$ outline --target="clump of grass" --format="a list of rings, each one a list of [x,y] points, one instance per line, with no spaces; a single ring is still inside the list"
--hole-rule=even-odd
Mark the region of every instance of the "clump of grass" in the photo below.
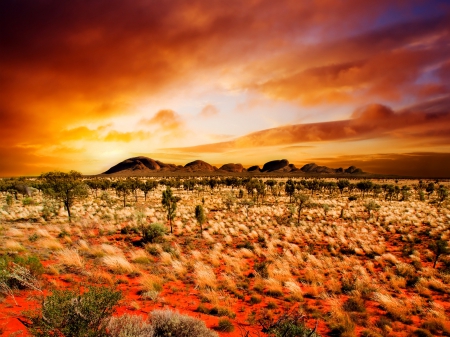
[[[133,265],[123,257],[121,256],[106,256],[102,258],[102,260],[103,264],[111,270],[112,272],[120,274],[132,273],[135,269]]]
[[[81,268],[80,269],[84,267],[84,261],[82,257],[81,257],[76,249],[63,249],[59,251],[58,250],[57,255],[58,259],[61,264],[67,267],[77,268]]]
[[[230,332],[234,331],[234,326],[232,322],[227,318],[220,318],[218,322],[217,330],[224,332]]]

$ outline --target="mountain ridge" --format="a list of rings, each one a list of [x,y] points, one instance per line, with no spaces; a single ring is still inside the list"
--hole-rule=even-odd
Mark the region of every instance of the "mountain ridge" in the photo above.
[[[166,163],[144,156],[138,156],[129,158],[111,167],[106,171],[100,174],[107,175],[144,175],[162,172],[171,173],[183,172],[188,173],[284,173],[326,174],[340,174],[347,175],[362,174],[367,173],[352,165],[346,169],[340,168],[335,169],[324,166],[320,166],[314,163],[308,163],[299,168],[292,164],[287,159],[273,160],[265,163],[262,168],[258,165],[250,166],[247,170],[241,163],[231,163],[225,164],[218,168],[200,159],[192,161],[183,166],[174,164]]]

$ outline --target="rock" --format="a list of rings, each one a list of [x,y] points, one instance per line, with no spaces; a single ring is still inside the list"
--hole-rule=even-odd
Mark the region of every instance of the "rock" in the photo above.
[[[228,163],[230,164],[226,164],[220,167],[220,171],[221,170],[228,172],[244,172],[247,170],[240,164]]]
[[[196,160],[194,161],[189,163],[184,166],[184,168],[186,171],[193,172],[203,171],[204,172],[212,172],[217,171],[217,168],[201,160]]]
[[[288,166],[289,164],[288,160],[284,159],[280,160],[276,160],[265,163],[261,171],[264,172],[271,172],[281,170]]]
[[[247,169],[248,172],[261,172],[261,169],[258,165],[254,165]]]
[[[356,166],[352,166],[348,167],[345,171],[345,173],[355,174],[358,173],[363,173],[363,171],[359,168],[354,167]]]
[[[125,171],[168,171],[168,170],[172,171],[176,170],[176,166],[172,164],[166,164],[159,161],[156,161],[150,158],[143,156],[138,156],[140,157],[135,157],[127,159],[112,167],[102,174],[110,174],[119,173]]]
[[[356,173],[361,173],[364,172],[360,169],[353,166],[350,167],[344,171],[343,168],[341,168],[335,169],[324,166],[319,166],[314,163],[310,163],[305,165],[300,169],[300,170],[305,173],[320,173],[329,174],[340,173],[338,174],[345,173],[353,174]]]

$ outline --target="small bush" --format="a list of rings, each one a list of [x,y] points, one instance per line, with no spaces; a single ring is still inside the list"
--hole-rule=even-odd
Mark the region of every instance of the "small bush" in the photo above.
[[[227,318],[221,318],[220,320],[219,318],[217,330],[224,332],[230,332],[234,331],[234,326],[231,321]]]
[[[430,331],[423,329],[418,329],[416,330],[409,335],[412,337],[433,337],[433,335]]]
[[[343,306],[344,310],[350,312],[365,312],[366,308],[365,305],[364,300],[358,297],[349,297]]]
[[[267,305],[267,309],[274,309],[278,308],[278,305],[276,303],[272,302],[268,302]]]
[[[109,320],[107,328],[110,336],[117,337],[147,337],[154,336],[153,331],[153,327],[149,324],[140,316],[134,315],[125,314],[119,317],[113,317]]]
[[[436,334],[440,333],[448,336],[450,335],[450,331],[446,328],[445,324],[440,320],[436,319],[430,319],[430,320],[423,322],[420,327],[423,329],[429,330],[431,333]]]
[[[250,297],[249,302],[251,304],[256,304],[261,303],[262,299],[260,296],[258,296],[254,295]]]
[[[241,248],[245,248],[251,251],[255,250],[254,249],[254,245],[249,241],[245,241],[244,243],[241,243],[236,246],[236,247],[240,249]]]
[[[153,336],[164,337],[190,337],[194,336],[199,337],[218,337],[217,333],[207,328],[204,322],[200,320],[191,317],[167,310],[156,310],[151,313],[149,318],[154,331]]]
[[[24,206],[33,205],[34,203],[33,199],[30,197],[24,197],[22,200],[23,207]]]
[[[6,199],[6,204],[8,207],[12,206],[13,202],[13,197],[9,194],[7,194]]]
[[[257,263],[255,263],[254,268],[255,272],[256,272],[263,278],[267,278],[269,277],[268,268],[268,263],[264,261],[263,262]]]
[[[153,223],[143,228],[143,241],[152,243],[157,241],[161,239],[166,233],[166,227],[158,223]]]
[[[263,332],[268,332],[269,336],[280,337],[320,337],[320,335],[313,330],[305,326],[304,317],[296,317],[286,316],[280,318],[273,324],[263,329]]]
[[[235,318],[236,314],[234,312],[227,308],[221,307],[213,307],[210,311],[209,313],[212,315],[222,317],[222,316],[226,316],[231,318]]]
[[[199,305],[196,310],[198,312],[205,314],[210,314],[210,309],[205,306],[206,305],[200,304]]]
[[[121,293],[107,288],[94,287],[90,287],[87,292],[68,290],[56,290],[42,301],[42,306],[34,312],[29,312],[27,316],[31,323],[29,330],[32,335],[41,337],[60,336],[77,336],[102,337],[106,335],[106,330],[108,322],[107,318],[111,316],[117,303],[121,298]]]

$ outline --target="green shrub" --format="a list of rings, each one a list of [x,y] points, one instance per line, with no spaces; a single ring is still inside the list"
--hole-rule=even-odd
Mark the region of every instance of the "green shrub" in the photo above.
[[[217,333],[207,328],[204,322],[200,320],[191,317],[167,310],[156,310],[151,313],[149,319],[154,331],[153,336],[164,337],[190,337],[194,336],[199,337],[218,337]]]
[[[153,223],[143,228],[143,241],[146,242],[150,242],[152,243],[157,241],[161,239],[166,233],[166,227],[161,224],[157,223]]]
[[[234,331],[234,326],[232,322],[227,318],[221,318],[220,320],[219,318],[217,330],[224,332],[230,332]]]
[[[13,261],[15,263],[19,265],[28,269],[32,276],[39,278],[44,273],[45,269],[38,257],[31,255],[32,256],[24,257],[16,256]]]
[[[23,207],[24,206],[33,205],[34,203],[33,199],[30,197],[24,197],[22,200]]]
[[[94,287],[89,287],[88,291],[84,292],[69,290],[56,290],[50,295],[44,298],[42,302],[41,308],[27,314],[28,318],[31,322],[29,330],[33,336],[44,337],[56,336],[75,337],[81,336],[100,337],[106,336],[106,329],[108,322],[107,318],[111,316],[117,303],[121,298],[121,292],[106,288]]]
[[[6,199],[6,204],[8,207],[12,206],[13,202],[13,197],[9,194],[7,194]]]
[[[280,318],[274,323],[264,329],[263,328],[263,332],[267,332],[269,336],[278,337],[320,337],[320,335],[313,330],[305,326],[303,317],[290,316],[286,316]]]

